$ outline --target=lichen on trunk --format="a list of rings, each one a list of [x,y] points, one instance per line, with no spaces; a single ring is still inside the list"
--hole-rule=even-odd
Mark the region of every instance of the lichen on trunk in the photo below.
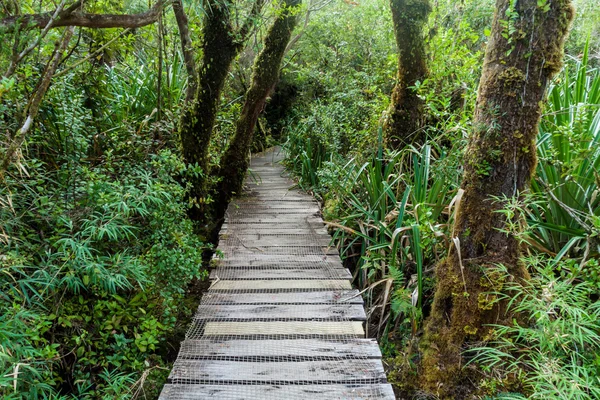
[[[390,105],[384,123],[383,131],[385,135],[386,147],[393,149],[398,149],[406,145],[417,141],[420,136],[419,132],[423,119],[423,102],[418,96],[414,88],[418,81],[423,81],[427,74],[425,47],[423,35],[423,28],[431,9],[428,0],[390,0],[394,30],[398,51],[398,65],[397,82],[392,92]]]
[[[464,369],[465,361],[463,350],[472,344],[486,340],[492,328],[488,325],[510,323],[513,317],[506,309],[506,302],[498,301],[489,293],[502,291],[506,282],[527,280],[529,276],[526,266],[519,261],[519,246],[515,236],[507,232],[507,220],[501,210],[505,199],[517,198],[528,186],[536,165],[536,149],[535,142],[542,110],[541,105],[548,81],[561,67],[564,43],[573,15],[571,0],[561,0],[542,2],[538,0],[497,0],[491,36],[487,46],[474,119],[473,129],[466,152],[462,187],[464,192],[456,213],[452,234],[454,244],[447,257],[436,269],[437,284],[433,306],[421,343],[423,388],[441,398],[466,398],[472,376],[467,377]],[[498,273],[498,265],[505,267],[505,273]]]
[[[244,105],[236,126],[236,131],[222,159],[219,171],[220,181],[218,193],[219,199],[218,203],[224,207],[233,195],[240,192],[245,174],[249,165],[249,152],[257,120],[264,107],[266,100],[276,84],[279,76],[280,66],[293,30],[297,22],[298,7],[302,0],[284,0],[273,24],[270,28],[265,38],[264,47],[256,59],[253,70],[252,83],[246,94]]]

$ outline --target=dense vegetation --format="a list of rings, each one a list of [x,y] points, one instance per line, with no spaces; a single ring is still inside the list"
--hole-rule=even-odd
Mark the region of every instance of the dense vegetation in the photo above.
[[[422,339],[437,283],[435,271],[452,247],[461,247],[451,230],[463,196],[464,150],[473,131],[478,88],[486,46],[492,39],[493,0],[432,1],[409,44],[422,38],[426,68],[409,88],[420,116],[408,139],[390,146],[385,117],[394,110],[392,93],[397,91],[399,59],[390,2],[384,0],[312,2],[296,10],[297,1],[182,2],[190,24],[182,26],[173,11],[181,2],[160,2],[146,25],[107,28],[73,23],[69,28],[35,29],[21,16],[79,7],[82,3],[20,0],[0,4],[0,129],[2,134],[0,181],[0,397],[9,399],[60,398],[156,398],[207,276],[204,264],[227,199],[239,189],[239,176],[247,167],[246,152],[281,143],[287,151],[286,163],[301,187],[317,195],[336,242],[369,306],[368,335],[380,338],[390,378],[402,399],[423,395]],[[506,222],[501,232],[515,239],[531,279],[514,281],[502,262],[486,269],[484,287],[475,300],[483,311],[505,303],[511,316],[509,323],[485,325],[482,337],[461,349],[471,381],[469,395],[479,398],[585,399],[600,398],[600,45],[600,9],[594,0],[574,0],[576,15],[565,46],[564,67],[548,84],[537,140],[537,162],[530,188],[513,197],[493,199]],[[83,13],[137,16],[149,9],[146,1],[94,1],[85,1]],[[214,76],[210,25],[216,17],[225,19],[227,43],[232,51]],[[217,98],[204,99],[189,87],[222,78]],[[517,31],[513,0],[502,21],[507,39]],[[262,109],[267,95],[271,95],[259,120],[244,121]],[[482,162],[477,173],[485,177],[494,171]],[[275,30],[286,42],[266,41]],[[23,131],[28,116],[33,116],[31,130]],[[183,26],[192,42],[186,48]],[[541,9],[553,1],[537,0]]]

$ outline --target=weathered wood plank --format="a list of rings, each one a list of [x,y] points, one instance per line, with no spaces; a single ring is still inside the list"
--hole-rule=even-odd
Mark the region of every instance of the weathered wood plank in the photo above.
[[[263,247],[241,246],[223,246],[218,249],[224,254],[225,258],[238,257],[236,258],[252,256],[256,254],[261,255],[278,255],[285,256],[308,255],[339,255],[337,248],[328,246],[318,247],[320,246],[285,246]]]
[[[243,259],[243,257],[225,260],[213,259],[211,264],[216,268],[220,267],[237,268],[271,268],[275,269],[296,268],[306,268],[310,269],[317,268],[344,268],[341,260],[332,259],[328,258],[336,256],[325,256],[329,259],[321,260],[307,260],[306,257],[302,260],[295,260],[296,256],[286,258],[278,255],[279,259],[275,258],[255,257]]]
[[[312,265],[317,265],[321,262],[326,262],[341,263],[340,257],[336,255],[296,255],[293,257],[282,255],[263,254],[265,253],[260,253],[255,254],[250,257],[243,257],[242,261],[245,265],[250,266],[268,263],[274,264],[279,263],[289,263],[293,262],[299,264],[309,263]],[[237,260],[233,254],[230,258],[221,260],[221,265],[227,265],[232,262],[236,263],[241,260]],[[219,263],[219,258],[212,258],[217,263]]]
[[[314,382],[325,383],[362,383],[366,381],[385,383],[385,373],[380,360],[351,360],[343,359],[332,361],[269,362],[243,362],[212,360],[181,360],[175,362],[169,378],[172,381],[207,383],[212,382],[242,383],[257,382],[277,382],[281,384],[306,383]]]
[[[317,339],[248,340],[244,339],[216,339],[186,340],[181,343],[179,358],[190,359],[208,358],[217,359],[236,358],[254,358],[257,362],[259,357],[272,359],[283,358],[298,360],[323,358],[328,359],[348,358],[363,359],[381,359],[381,353],[377,342],[372,339],[331,340]]]
[[[289,215],[285,214],[281,215],[275,214],[270,215],[268,214],[255,214],[257,215],[234,216],[229,215],[226,219],[226,223],[229,225],[238,224],[270,224],[276,226],[280,226],[283,224],[314,224],[318,223],[322,226],[324,225],[324,221],[311,220],[303,215]]]
[[[209,291],[202,296],[202,304],[301,304],[336,303],[363,304],[363,300],[358,291],[354,289],[352,290],[324,291],[292,292],[274,293],[239,293],[217,292]]]
[[[212,270],[210,273],[210,280],[220,279],[251,280],[257,279],[261,280],[268,279],[346,279],[352,279],[352,275],[348,269],[340,268],[328,268],[314,269],[292,268],[274,269],[268,268],[262,269],[252,268],[254,269],[231,268],[220,267]]]
[[[254,232],[250,232],[245,234],[239,234],[235,233],[230,235],[221,235],[219,246],[231,246],[243,244],[248,247],[262,247],[266,248],[275,247],[304,246],[330,246],[332,238],[327,235],[317,235],[313,236],[307,235],[280,235],[262,234]]]
[[[330,337],[337,336],[364,338],[365,333],[362,322],[356,321],[312,321],[308,322],[280,321],[257,321],[247,322],[243,321],[241,322],[209,322],[205,324],[203,332],[205,336],[260,336],[264,335],[269,336],[284,336],[293,335],[294,337],[303,336]]]
[[[229,205],[234,209],[250,209],[256,207],[263,207],[269,209],[290,209],[312,207],[317,207],[318,209],[318,204],[312,199],[308,199],[304,201],[275,201],[267,203],[262,201],[248,199],[246,200],[237,200]]]
[[[208,305],[200,305],[193,319],[200,320],[259,320],[263,321],[272,320],[282,321],[287,320],[293,321],[306,320],[335,320],[366,321],[366,315],[362,305],[352,304],[327,304],[315,305],[311,304],[293,305],[275,305],[271,304],[251,305],[221,305],[212,304]]]
[[[339,289],[348,290],[352,288],[349,280],[254,280],[250,281],[246,280],[220,280],[213,283],[211,290],[242,290],[249,291],[266,290],[289,289],[325,289],[334,290]]]
[[[237,217],[241,215],[249,216],[264,215],[274,215],[279,216],[286,215],[290,215],[294,216],[301,215],[307,216],[308,215],[320,215],[321,210],[317,207],[303,205],[302,207],[288,208],[276,208],[248,207],[232,209],[227,211],[227,215]]]
[[[264,400],[379,400],[394,400],[395,398],[391,385],[387,384],[355,385],[344,385],[340,384],[334,385],[290,385],[286,386],[276,385],[179,385],[167,384],[158,400],[197,400],[209,398],[235,400],[259,399]]]
[[[233,233],[237,234],[256,233],[260,232],[272,234],[279,234],[277,233],[288,235],[292,234],[313,235],[323,235],[328,233],[324,226],[308,226],[298,227],[297,225],[293,226],[288,225],[284,226],[278,225],[249,225],[251,224],[245,225],[238,224],[236,225],[232,225],[232,229],[230,229],[226,222],[221,229],[221,235],[228,235]]]

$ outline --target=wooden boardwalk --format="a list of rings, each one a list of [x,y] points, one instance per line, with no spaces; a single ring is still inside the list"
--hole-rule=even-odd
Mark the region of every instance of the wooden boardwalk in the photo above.
[[[364,323],[366,317],[361,296],[351,286],[351,273],[343,267],[336,249],[329,246],[330,238],[320,217],[318,206],[312,197],[298,190],[290,189],[294,183],[285,177],[283,167],[278,165],[281,155],[271,152],[253,159],[244,195],[230,204],[226,221],[221,230],[219,249],[222,255],[211,272],[211,286],[203,298],[159,400],[224,399],[395,399],[391,386],[387,383],[378,346],[374,340],[364,338]]]

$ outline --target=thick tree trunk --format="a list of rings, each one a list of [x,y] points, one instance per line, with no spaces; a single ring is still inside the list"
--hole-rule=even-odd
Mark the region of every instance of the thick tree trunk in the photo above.
[[[398,49],[398,69],[397,82],[392,92],[391,101],[383,127],[387,148],[398,149],[417,140],[421,136],[419,132],[423,119],[423,103],[413,88],[417,81],[423,81],[427,74],[425,47],[423,36],[423,28],[431,9],[428,0],[390,0],[395,37]]]
[[[301,0],[283,0],[283,8],[269,30],[265,39],[264,48],[257,57],[254,67],[251,86],[246,94],[244,105],[236,127],[236,132],[222,159],[219,175],[222,179],[219,186],[219,204],[224,207],[233,195],[240,192],[245,174],[249,164],[249,151],[258,117],[264,107],[267,97],[277,83],[280,66],[293,30],[297,22],[297,6],[301,4]],[[223,209],[218,213],[222,215]]]
[[[518,242],[514,236],[506,233],[508,220],[499,211],[505,205],[501,198],[516,198],[528,186],[536,165],[536,139],[546,85],[553,75],[560,69],[563,56],[563,45],[574,13],[570,0],[518,0],[497,0],[496,9],[491,36],[487,47],[474,118],[474,127],[465,156],[465,172],[462,185],[464,193],[457,211],[452,234],[454,243],[446,260],[439,264],[436,269],[437,283],[432,312],[427,323],[422,345],[424,353],[422,362],[424,385],[427,390],[443,398],[466,398],[461,385],[469,380],[462,368],[466,363],[461,352],[471,344],[485,340],[491,329],[487,324],[501,324],[511,322],[513,316],[508,314],[505,302],[498,302],[490,292],[500,292],[508,281],[528,280],[529,276],[526,267],[519,260]],[[501,274],[494,268],[503,264],[508,274]]]

